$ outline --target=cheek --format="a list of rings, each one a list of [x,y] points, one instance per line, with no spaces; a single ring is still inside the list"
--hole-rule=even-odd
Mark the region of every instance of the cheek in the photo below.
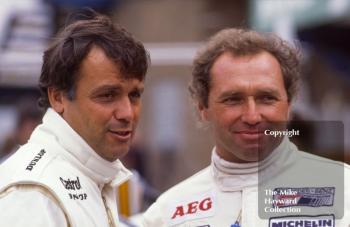
[[[232,108],[223,108],[223,109],[215,111],[215,115],[211,115],[210,121],[213,126],[218,128],[218,130],[223,129],[227,129],[232,127],[239,118],[239,115],[237,111]]]
[[[286,121],[288,120],[289,112],[289,105],[285,103],[280,103],[272,107],[266,108],[263,113],[265,113],[262,115],[265,115],[268,119],[278,121]]]
[[[137,105],[133,106],[133,113],[134,119],[133,119],[135,123],[137,123],[139,119],[141,111],[141,104],[135,104]]]
[[[287,103],[282,103],[280,107],[279,108],[280,113],[281,117],[288,118],[289,114],[289,104]]]
[[[97,128],[105,127],[108,123],[113,117],[113,111],[108,108],[103,108],[100,106],[95,104],[93,105],[87,106],[86,112],[87,118],[89,125],[93,125],[96,129]]]

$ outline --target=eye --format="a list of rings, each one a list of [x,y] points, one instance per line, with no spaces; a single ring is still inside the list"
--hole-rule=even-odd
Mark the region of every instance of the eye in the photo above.
[[[258,101],[262,102],[263,103],[269,104],[274,102],[278,100],[277,99],[275,96],[269,95],[266,95],[258,97]]]
[[[243,97],[235,96],[230,96],[232,97],[228,97],[224,99],[223,98],[223,103],[226,104],[230,105],[234,105],[242,103],[244,101]]]
[[[141,92],[139,91],[133,91],[129,94],[129,98],[134,101],[139,100],[141,97]]]
[[[114,99],[116,95],[116,93],[111,91],[103,93],[102,93],[97,96],[98,99],[104,102],[106,102],[114,100]]]

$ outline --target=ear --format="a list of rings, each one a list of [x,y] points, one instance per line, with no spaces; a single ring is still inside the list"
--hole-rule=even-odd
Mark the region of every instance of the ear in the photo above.
[[[201,120],[204,121],[208,121],[209,119],[209,117],[208,108],[203,105],[204,104],[198,103],[197,106],[200,117]]]
[[[49,87],[48,90],[48,98],[52,108],[58,113],[61,114],[64,112],[64,95],[63,91],[56,89],[52,87]]]

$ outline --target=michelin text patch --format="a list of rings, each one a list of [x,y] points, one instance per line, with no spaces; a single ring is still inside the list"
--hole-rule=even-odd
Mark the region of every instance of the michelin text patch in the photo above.
[[[327,215],[307,216],[290,216],[278,217],[270,218],[269,221],[269,227],[334,227],[335,225],[335,217],[332,213],[331,215]]]

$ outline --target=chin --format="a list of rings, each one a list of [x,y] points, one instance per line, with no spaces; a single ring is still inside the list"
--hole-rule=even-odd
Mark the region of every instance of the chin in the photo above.
[[[120,149],[116,150],[110,150],[103,154],[103,156],[99,155],[103,158],[108,161],[112,162],[116,161],[116,160],[121,158],[127,154],[128,153],[128,149]]]
[[[259,155],[257,154],[251,154],[253,155],[248,155],[244,156],[244,160],[246,160],[248,162],[256,162],[261,161],[259,159]]]
[[[119,159],[125,156],[125,154],[126,156],[129,151],[129,149],[126,149],[128,150],[119,151],[116,159]]]
[[[260,148],[257,146],[247,146],[242,148],[241,149],[241,159],[247,162],[255,162],[259,161],[260,152]]]

